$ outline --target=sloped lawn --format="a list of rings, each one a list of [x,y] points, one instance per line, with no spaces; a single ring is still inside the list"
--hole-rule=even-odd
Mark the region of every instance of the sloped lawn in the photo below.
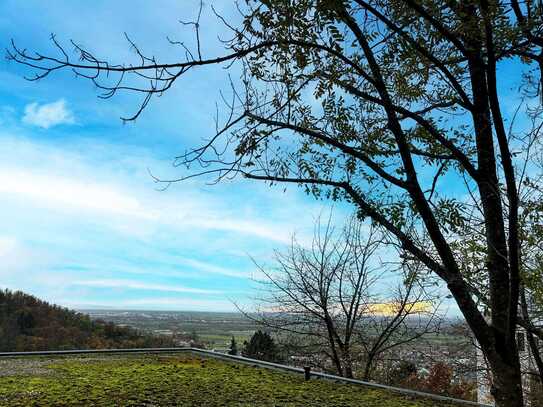
[[[362,387],[319,380],[304,381],[302,376],[277,372],[251,366],[226,362],[189,355],[166,356],[162,355],[94,356],[84,357],[8,359],[0,361],[0,405],[5,406],[318,406],[405,407],[443,406],[444,403],[410,399],[394,394]]]

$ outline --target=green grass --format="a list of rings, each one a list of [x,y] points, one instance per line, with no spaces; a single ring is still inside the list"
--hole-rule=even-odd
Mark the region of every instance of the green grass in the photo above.
[[[154,355],[102,356],[31,359],[34,365],[38,362],[40,367],[37,374],[24,368],[25,360],[15,361],[23,374],[12,368],[13,375],[0,377],[0,405],[5,406],[230,406],[314,406],[417,407],[442,406],[444,403],[410,399],[395,394],[354,385],[344,384],[321,380],[313,380],[306,382],[298,375],[277,372],[251,366],[207,359],[188,354],[172,356]]]

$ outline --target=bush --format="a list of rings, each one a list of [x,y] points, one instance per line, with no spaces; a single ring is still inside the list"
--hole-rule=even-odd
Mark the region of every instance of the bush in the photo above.
[[[259,330],[253,334],[253,335],[248,342],[244,342],[243,356],[260,360],[275,362],[280,361],[279,353],[276,345],[273,339],[269,334],[269,333]]]

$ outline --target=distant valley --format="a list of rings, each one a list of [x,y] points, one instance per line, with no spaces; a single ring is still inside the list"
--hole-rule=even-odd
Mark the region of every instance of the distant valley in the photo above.
[[[181,311],[116,310],[91,310],[87,309],[78,311],[89,315],[92,320],[103,320],[119,326],[127,326],[150,334],[171,336],[178,346],[188,346],[191,342],[199,344],[209,349],[226,350],[233,335],[240,344],[251,336],[259,328],[254,322],[240,313]]]

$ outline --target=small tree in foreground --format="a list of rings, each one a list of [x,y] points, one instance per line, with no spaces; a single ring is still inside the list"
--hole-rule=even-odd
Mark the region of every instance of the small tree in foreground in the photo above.
[[[258,330],[252,336],[249,341],[244,343],[244,347],[242,353],[243,356],[250,358],[272,362],[276,362],[280,361],[277,347],[274,340],[269,333]]]
[[[350,218],[338,233],[332,225],[332,215],[325,224],[318,218],[315,224],[313,239],[309,246],[301,245],[294,238],[289,250],[275,252],[275,267],[270,269],[256,265],[266,278],[261,283],[265,293],[261,299],[261,314],[245,313],[247,317],[268,328],[278,332],[295,334],[301,337],[300,346],[323,354],[327,361],[331,363],[338,375],[353,378],[355,363],[362,366],[358,373],[364,380],[371,380],[376,363],[383,354],[422,338],[426,334],[439,331],[440,319],[436,316],[437,302],[429,290],[433,280],[418,274],[413,264],[403,264],[400,274],[391,268],[392,261],[384,265],[377,256],[377,250],[383,238],[374,227],[362,223],[354,217]],[[392,280],[394,284],[386,284],[383,280]]]
[[[230,355],[236,355],[238,354],[238,350],[236,341],[234,337],[235,336],[232,336],[230,345],[228,353]]]

